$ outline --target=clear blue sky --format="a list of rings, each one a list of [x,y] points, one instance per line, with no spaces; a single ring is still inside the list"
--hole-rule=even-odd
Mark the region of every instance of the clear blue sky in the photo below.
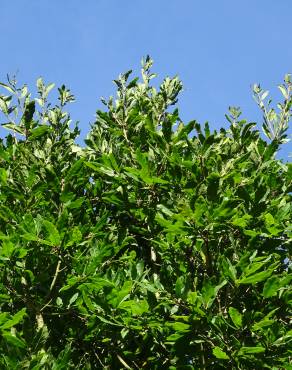
[[[93,122],[96,109],[100,106],[99,97],[113,95],[114,87],[111,81],[121,72],[132,69],[138,74],[141,58],[149,53],[155,61],[154,69],[161,79],[167,75],[178,74],[183,81],[185,89],[179,103],[181,116],[185,121],[196,119],[202,123],[208,120],[211,127],[218,128],[225,124],[224,114],[230,105],[241,106],[245,118],[252,121],[262,119],[252,97],[250,87],[255,81],[270,90],[275,99],[280,98],[275,85],[282,82],[284,74],[292,72],[292,47],[291,38],[292,0],[206,0],[202,1],[194,0],[78,0],[13,0],[0,2],[0,31],[1,35],[0,80],[4,80],[7,73],[14,74],[17,70],[19,82],[32,86],[40,75],[45,81],[68,85],[78,99],[71,110],[73,119],[79,120],[83,138],[89,129],[89,122]],[[290,142],[281,153],[282,158],[287,158],[292,146]]]

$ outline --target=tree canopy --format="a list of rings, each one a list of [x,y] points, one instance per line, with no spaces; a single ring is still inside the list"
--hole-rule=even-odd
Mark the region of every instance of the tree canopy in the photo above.
[[[142,62],[142,78],[130,79],[131,70],[114,81],[117,92],[115,98],[103,99],[104,110],[98,110],[84,146],[77,145],[78,126],[71,128],[71,118],[65,107],[75,98],[65,85],[58,88],[58,103],[50,102],[48,95],[55,85],[37,81],[37,97],[33,97],[26,86],[19,87],[13,78],[1,84],[0,107],[2,114],[2,127],[10,131],[0,144],[0,367],[4,369],[198,369],[291,369],[291,263],[292,165],[276,158],[276,153],[287,140],[286,134],[292,106],[290,76],[279,86],[284,100],[274,109],[264,90],[258,85],[254,85],[254,96],[263,114],[262,135],[257,124],[243,119],[239,108],[231,107],[226,117],[230,127],[216,131],[194,120],[188,123],[181,122],[177,102],[183,83],[177,78],[166,78],[157,89],[152,86],[152,61],[148,56]]]

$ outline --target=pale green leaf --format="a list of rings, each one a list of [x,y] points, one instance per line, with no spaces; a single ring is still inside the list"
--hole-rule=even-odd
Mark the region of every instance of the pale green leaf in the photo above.
[[[229,358],[229,357],[221,348],[216,346],[212,350],[213,355],[217,358],[219,359],[228,360]]]

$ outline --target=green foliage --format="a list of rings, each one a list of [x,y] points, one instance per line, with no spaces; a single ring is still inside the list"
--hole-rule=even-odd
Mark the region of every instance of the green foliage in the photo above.
[[[18,89],[15,79],[1,85],[0,108],[5,118],[2,125],[9,133],[0,145],[0,369],[221,369],[287,369],[291,367],[291,246],[292,236],[291,219],[292,165],[274,158],[280,146],[286,140],[286,132],[291,112],[291,84],[288,76],[280,89],[285,99],[278,114],[263,105],[266,94],[257,85],[254,90],[264,116],[263,131],[271,141],[265,141],[253,124],[243,120],[239,108],[231,108],[227,116],[230,126],[217,132],[194,121],[184,124],[175,105],[183,85],[178,78],[166,78],[158,89],[150,85],[152,60],[147,56],[142,65],[142,82],[137,78],[130,80],[130,71],[116,79],[117,97],[104,100],[105,110],[99,110],[83,148],[74,143],[80,130],[70,128],[71,118],[63,108],[75,98],[65,85],[58,89],[60,105],[48,103],[48,95],[54,84],[45,85],[42,79],[37,80],[38,96],[33,99],[26,86]]]

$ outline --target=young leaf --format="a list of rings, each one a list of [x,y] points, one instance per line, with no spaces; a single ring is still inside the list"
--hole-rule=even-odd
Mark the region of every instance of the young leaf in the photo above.
[[[231,318],[235,326],[239,328],[242,326],[242,315],[237,309],[233,307],[229,307],[229,309],[228,311]]]
[[[229,358],[229,357],[221,348],[216,346],[212,350],[213,355],[217,358],[219,359],[228,360]]]

